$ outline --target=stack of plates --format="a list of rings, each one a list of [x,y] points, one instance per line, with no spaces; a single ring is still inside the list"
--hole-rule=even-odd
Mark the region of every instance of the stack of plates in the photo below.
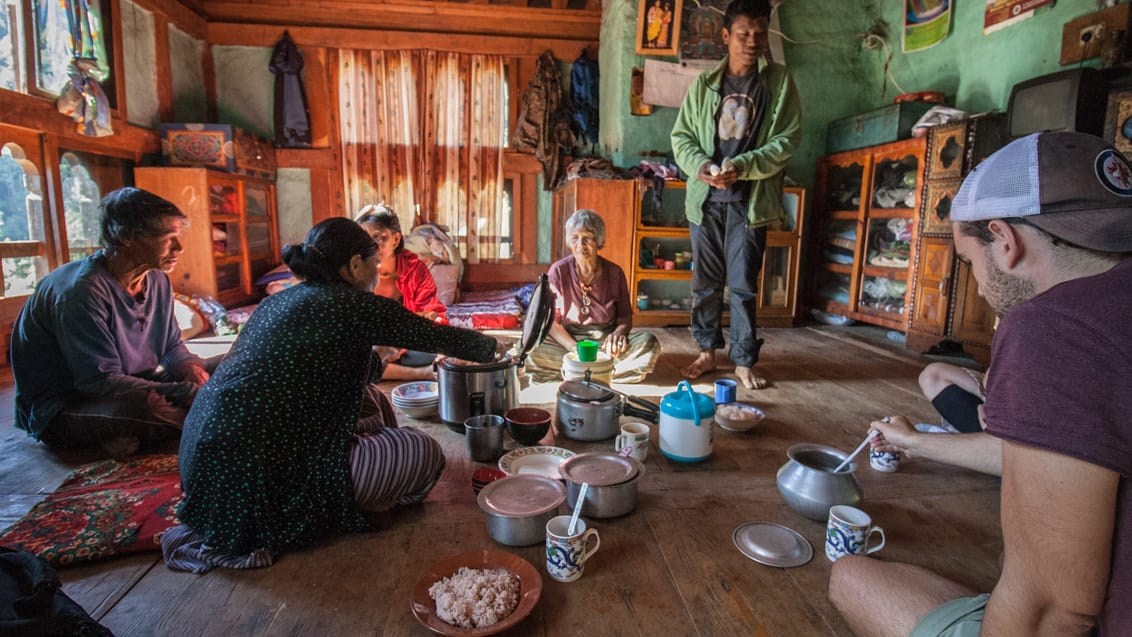
[[[436,412],[439,403],[438,386],[437,382],[431,381],[420,381],[399,385],[392,391],[391,398],[393,405],[406,415],[413,418],[423,418],[431,415]]]

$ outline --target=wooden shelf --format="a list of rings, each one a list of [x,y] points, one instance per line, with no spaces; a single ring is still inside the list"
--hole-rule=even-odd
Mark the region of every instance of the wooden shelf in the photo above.
[[[820,264],[822,268],[828,271],[848,275],[852,275],[853,271],[853,267],[852,264],[843,264],[825,261]]]
[[[829,213],[828,212],[829,218],[839,220],[856,220],[859,214],[857,210],[836,210]]]
[[[875,277],[881,277],[894,280],[905,281],[908,277],[908,270],[907,266],[903,267],[893,267],[864,265],[860,269],[861,273],[866,276]]]
[[[914,216],[915,210],[910,208],[870,208],[867,216],[871,219],[909,218]]]

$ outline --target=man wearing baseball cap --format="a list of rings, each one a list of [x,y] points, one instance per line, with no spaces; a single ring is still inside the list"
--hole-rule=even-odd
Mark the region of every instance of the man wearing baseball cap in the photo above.
[[[985,596],[919,567],[853,556],[836,561],[831,576],[829,596],[858,635],[964,636],[969,635],[1126,635],[1132,628],[1132,388],[1132,186],[1132,165],[1102,139],[1079,133],[1039,133],[1016,140],[989,157],[964,180],[951,211],[956,253],[970,264],[981,294],[1002,319],[994,340],[984,411],[987,433],[1001,441],[1003,569],[994,591]]]

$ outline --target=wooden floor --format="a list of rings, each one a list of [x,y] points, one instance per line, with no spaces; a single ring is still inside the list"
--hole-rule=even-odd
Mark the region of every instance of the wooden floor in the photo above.
[[[304,551],[285,555],[271,568],[244,572],[219,569],[200,576],[168,570],[155,552],[60,570],[65,592],[118,635],[310,635],[314,636],[427,635],[409,611],[411,591],[419,574],[438,559],[471,549],[507,549],[529,561],[543,574],[543,595],[531,615],[506,634],[559,636],[684,635],[851,635],[826,597],[830,564],[823,555],[824,525],[801,517],[785,505],[774,483],[791,443],[822,442],[849,451],[862,439],[871,418],[902,413],[919,422],[939,422],[929,403],[920,396],[915,377],[928,360],[863,335],[855,328],[766,329],[760,369],[774,382],[767,390],[739,394],[764,408],[769,417],[752,433],[738,434],[717,430],[711,460],[688,466],[666,460],[657,450],[655,429],[635,512],[619,519],[590,521],[601,534],[601,546],[578,582],[563,584],[546,578],[543,547],[509,548],[492,542],[468,482],[475,464],[467,458],[463,437],[438,423],[419,423],[444,445],[448,468],[425,504],[399,511],[381,531],[338,537]],[[877,556],[920,564],[984,591],[996,580],[1001,549],[997,479],[924,461],[907,461],[897,474],[858,470],[865,497],[862,506],[887,533],[887,545]],[[12,428],[10,386],[0,396],[0,527],[6,527],[54,489],[72,468],[95,457],[59,457]],[[814,547],[814,560],[793,570],[767,567],[746,559],[731,543],[735,527],[751,521],[773,522],[797,529]],[[678,366],[691,361],[694,347],[686,329],[655,330],[666,351],[652,385],[617,386],[655,400],[675,387]],[[521,401],[552,406],[554,386],[524,389]],[[611,442],[581,443],[559,438],[558,445],[579,451],[612,449]],[[714,375],[694,385],[707,393]]]

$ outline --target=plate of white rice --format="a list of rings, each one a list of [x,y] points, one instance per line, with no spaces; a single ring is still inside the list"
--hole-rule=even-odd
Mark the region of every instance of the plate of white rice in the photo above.
[[[438,634],[454,636],[470,636],[493,635],[514,626],[527,616],[537,603],[542,589],[541,577],[535,567],[521,557],[505,551],[479,550],[452,556],[433,564],[418,580],[414,587],[411,608],[414,616],[423,626]]]

